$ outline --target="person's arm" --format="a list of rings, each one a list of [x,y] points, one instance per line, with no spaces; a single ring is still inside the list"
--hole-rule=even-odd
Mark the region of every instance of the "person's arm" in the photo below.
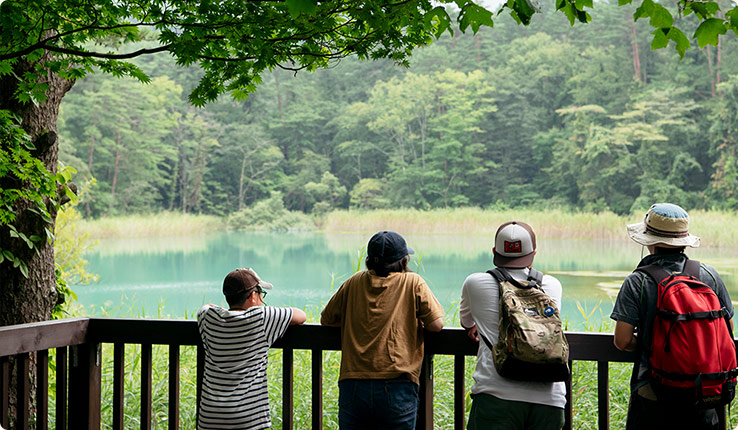
[[[425,324],[424,329],[433,332],[438,332],[442,330],[444,324],[443,323],[443,317],[440,317],[433,321],[429,324]]]
[[[296,308],[292,307],[292,316],[289,325],[300,325],[305,323],[306,321],[306,314],[303,310]]]
[[[467,278],[462,286],[462,292],[459,312],[461,325],[466,331],[468,337],[474,341],[478,342],[479,338],[476,325],[471,312],[470,301],[468,287],[469,280],[471,276],[467,277]]]
[[[636,349],[637,343],[637,338],[635,334],[635,328],[633,325],[623,321],[617,321],[614,336],[614,344],[617,349],[624,351],[632,351]]]

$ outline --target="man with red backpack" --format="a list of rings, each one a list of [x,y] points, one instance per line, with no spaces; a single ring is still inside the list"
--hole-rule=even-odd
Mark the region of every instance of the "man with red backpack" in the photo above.
[[[631,380],[631,396],[626,426],[626,430],[663,428],[696,430],[718,428],[719,420],[716,407],[729,403],[734,396],[737,367],[732,331],[733,306],[725,286],[716,270],[710,266],[690,259],[683,253],[686,247],[699,247],[700,239],[688,232],[689,216],[680,206],[664,203],[651,205],[643,222],[626,226],[631,239],[647,248],[650,254],[642,259],[635,271],[626,277],[615,303],[611,318],[616,320],[614,343],[618,349],[638,352]]]

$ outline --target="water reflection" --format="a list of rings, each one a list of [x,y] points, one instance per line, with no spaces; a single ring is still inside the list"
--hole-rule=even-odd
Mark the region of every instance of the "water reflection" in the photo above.
[[[269,304],[306,308],[315,315],[337,287],[362,264],[363,249],[371,234],[265,234],[232,232],[194,237],[111,240],[101,241],[94,252],[87,255],[90,271],[99,274],[99,280],[95,285],[75,286],[81,304],[92,314],[118,316],[154,316],[189,317],[204,303],[223,303],[220,287],[224,275],[235,267],[254,267],[262,277],[276,286],[269,296]],[[628,240],[550,240],[540,239],[534,267],[558,277],[564,287],[563,317],[570,321],[570,329],[579,329],[587,314],[598,326],[601,319],[608,316],[622,280],[633,268],[641,256],[642,248]],[[492,237],[478,237],[443,235],[406,235],[409,245],[416,250],[410,266],[424,277],[449,314],[456,316],[461,284],[469,273],[491,269]],[[735,252],[726,253],[726,249],[699,248],[690,252],[690,256],[714,265],[721,273],[733,297],[738,299],[733,273],[738,266]]]

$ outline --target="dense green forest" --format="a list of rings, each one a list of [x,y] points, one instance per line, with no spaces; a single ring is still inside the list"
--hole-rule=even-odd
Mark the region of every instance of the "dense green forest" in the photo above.
[[[722,36],[718,47],[688,50],[683,61],[673,49],[650,50],[653,28],[642,20],[633,23],[634,8],[601,2],[592,12],[593,23],[571,27],[563,15],[548,11],[536,16],[529,27],[518,26],[508,15],[497,17],[494,29],[483,27],[476,35],[457,32],[413,53],[409,69],[385,61],[363,62],[350,58],[313,73],[277,69],[262,75],[262,82],[243,103],[227,98],[201,108],[191,107],[186,98],[200,77],[199,69],[180,69],[167,55],[148,55],[136,62],[153,79],[149,85],[101,74],[87,76],[64,99],[60,113],[61,161],[78,169],[77,183],[85,183],[81,211],[91,217],[166,210],[223,215],[252,210],[255,202],[266,201],[261,207],[321,214],[336,208],[435,207],[476,206],[484,207],[553,206],[594,211],[609,210],[621,214],[639,210],[655,201],[668,200],[689,208],[738,208],[738,55],[738,42],[733,34]],[[693,15],[680,18],[680,25],[693,32],[697,22]]]

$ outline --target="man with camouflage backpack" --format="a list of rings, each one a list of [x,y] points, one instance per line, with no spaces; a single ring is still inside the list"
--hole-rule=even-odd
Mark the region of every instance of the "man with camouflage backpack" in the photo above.
[[[530,226],[522,222],[512,221],[500,226],[496,233],[493,254],[494,270],[469,275],[463,284],[460,311],[461,324],[473,340],[481,340],[477,357],[477,365],[473,376],[475,383],[471,390],[473,399],[467,429],[559,430],[564,426],[565,389],[564,382],[557,382],[568,376],[567,360],[568,350],[561,329],[558,309],[561,303],[562,287],[556,278],[541,273],[531,268],[536,251],[536,237]],[[539,331],[548,342],[543,345],[536,345],[535,349],[555,352],[559,356],[558,363],[551,367],[544,367],[544,372],[518,372],[520,361],[504,357],[497,345],[506,339],[508,331],[499,327],[511,324],[505,317],[505,295],[514,294],[510,289],[517,286],[527,289],[538,297],[540,304],[525,306],[524,312],[535,315],[532,319],[546,320],[551,319],[559,322],[555,328],[542,327]],[[550,377],[546,382],[539,379],[541,375]],[[504,365],[513,362],[512,366]]]
[[[732,333],[733,306],[725,286],[716,270],[710,266],[690,259],[683,253],[686,247],[699,247],[700,239],[688,232],[689,218],[687,212],[679,206],[665,203],[651,205],[643,222],[626,226],[630,238],[648,249],[650,255],[642,259],[635,271],[624,280],[610,316],[616,321],[614,343],[619,350],[637,351],[631,382],[631,395],[626,426],[627,430],[662,428],[699,430],[719,428],[719,419],[715,407],[730,402],[735,391],[736,356]]]

